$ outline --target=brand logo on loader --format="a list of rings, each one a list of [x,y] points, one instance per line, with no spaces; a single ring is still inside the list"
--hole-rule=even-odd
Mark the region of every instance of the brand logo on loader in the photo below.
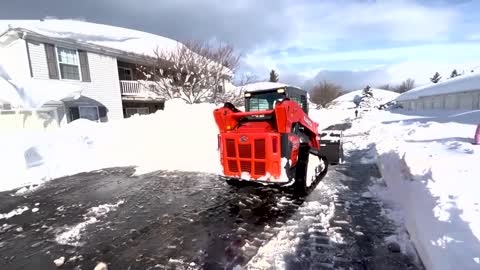
[[[305,116],[304,117],[304,121],[310,126],[312,126],[312,121],[308,118]]]
[[[247,142],[248,141],[248,137],[245,135],[244,135],[240,137],[240,141],[243,142]]]

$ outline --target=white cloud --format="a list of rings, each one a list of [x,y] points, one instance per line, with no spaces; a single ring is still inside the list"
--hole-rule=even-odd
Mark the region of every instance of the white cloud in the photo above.
[[[476,34],[472,34],[468,36],[468,40],[475,41],[480,41],[480,33]]]
[[[448,35],[449,31],[459,17],[459,12],[453,8],[441,7],[426,7],[412,1],[365,1],[361,2],[351,1],[332,1],[328,2],[320,1],[314,3],[306,2],[292,5],[287,13],[292,20],[292,25],[296,31],[292,36],[294,45],[301,46],[325,48],[327,46],[332,46],[346,42],[357,43],[361,41],[376,40],[399,41],[421,41],[444,40]]]
[[[454,43],[432,44],[399,47],[378,49],[354,50],[343,52],[319,52],[305,53],[300,56],[292,57],[277,57],[276,61],[283,63],[294,64],[300,64],[326,62],[353,61],[399,61],[412,59],[419,60],[434,60],[438,59],[449,60],[480,58],[480,43]],[[266,52],[255,52],[255,61],[261,62],[260,55]]]
[[[429,79],[435,72],[439,72],[443,80],[449,77],[454,68],[460,73],[464,72],[469,73],[473,67],[479,67],[478,62],[472,61],[455,62],[445,61],[406,61],[395,64],[372,68],[373,69],[355,71],[349,70],[322,70],[303,85],[307,90],[320,81],[327,80],[342,86],[346,90],[362,89],[365,85],[378,86],[385,84],[395,85],[400,83],[408,78],[414,79],[417,86],[429,83]]]
[[[283,14],[279,13],[278,20],[287,29],[278,33],[278,37],[288,33],[288,39],[283,38],[283,42],[263,43],[247,53],[244,62],[254,72],[261,74],[273,68],[281,72],[295,73],[311,77],[313,73],[317,74],[319,67],[328,68],[331,63],[338,65],[343,61],[362,61],[369,62],[362,67],[369,69],[381,63],[408,61],[413,59],[422,60],[435,57],[448,57],[453,52],[452,57],[460,53],[462,59],[470,52],[476,50],[467,44],[442,44],[432,45],[432,43],[444,42],[448,39],[451,29],[455,27],[458,22],[460,11],[452,7],[443,6],[427,7],[422,5],[417,2],[396,0],[388,1],[355,1],[340,0],[336,1],[303,1],[291,2],[288,10]],[[385,48],[386,44],[400,44],[404,42],[418,44],[425,43],[425,45]],[[285,50],[293,47],[298,48],[297,53],[275,53],[281,50]],[[354,49],[360,47],[373,47],[382,49],[366,49],[362,50]],[[285,25],[285,20],[290,23]]]

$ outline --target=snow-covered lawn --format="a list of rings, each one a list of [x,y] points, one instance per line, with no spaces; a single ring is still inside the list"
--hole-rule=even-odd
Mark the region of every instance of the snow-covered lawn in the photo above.
[[[176,170],[215,173],[221,170],[217,152],[217,138],[218,130],[213,117],[213,110],[217,107],[212,104],[185,105],[180,99],[166,102],[165,110],[150,115],[136,116],[123,120],[100,123],[79,119],[58,130],[31,132],[20,131],[0,134],[0,148],[2,152],[0,160],[3,181],[0,184],[0,191],[13,189],[18,187],[42,183],[51,179],[104,168],[122,166],[135,166],[138,175],[158,170]],[[311,116],[320,122],[320,128],[324,128],[332,124],[337,123],[350,116],[351,111],[325,111],[311,110]]]
[[[387,112],[383,111],[372,111],[360,119],[354,121],[352,129],[347,132],[346,136],[363,135],[353,142],[355,147],[360,148],[372,147],[372,157],[366,157],[365,161],[377,162],[388,187],[388,200],[397,206],[420,256],[427,269],[480,269],[480,198],[478,194],[480,187],[480,146],[472,144],[477,124],[480,124],[480,111],[458,112],[433,111],[421,113],[415,113],[404,111]]]
[[[363,90],[358,90],[352,91],[337,98],[330,103],[329,108],[336,110],[341,109],[354,109],[356,104],[352,101],[362,98]],[[371,88],[371,91],[374,97],[369,100],[368,105],[373,107],[382,105],[393,100],[399,96],[399,94],[392,91],[382,90],[384,89]]]

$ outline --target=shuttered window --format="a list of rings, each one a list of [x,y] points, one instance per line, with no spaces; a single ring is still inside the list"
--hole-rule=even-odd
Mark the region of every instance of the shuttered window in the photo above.
[[[69,49],[60,47],[57,47],[58,62],[59,66],[60,74],[62,79],[76,80],[80,80],[80,68],[78,56],[76,50]]]
[[[51,79],[59,79],[58,69],[56,56],[55,49],[54,45],[50,44],[44,44],[47,62],[48,71],[50,80]]]
[[[86,51],[83,51],[79,50],[78,53],[81,72],[82,81],[87,82],[91,82],[90,72],[89,69],[88,56]]]
[[[74,80],[86,82],[91,82],[91,77],[90,73],[88,57],[88,53],[85,51],[60,47],[56,47],[52,44],[44,44],[47,61],[48,70],[50,79],[59,79]]]

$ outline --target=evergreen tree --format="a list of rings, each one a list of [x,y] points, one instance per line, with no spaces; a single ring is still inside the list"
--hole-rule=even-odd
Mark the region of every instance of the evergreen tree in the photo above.
[[[363,90],[363,97],[373,97],[373,93],[370,86],[368,84]]]
[[[456,69],[454,69],[451,74],[450,77],[451,78],[453,78],[459,76],[459,75]]]
[[[272,69],[270,73],[270,77],[269,81],[272,82],[278,82],[279,80],[278,74],[275,72],[276,71]]]
[[[441,77],[439,73],[437,71],[431,79],[430,77],[431,82],[436,83],[440,81]]]

